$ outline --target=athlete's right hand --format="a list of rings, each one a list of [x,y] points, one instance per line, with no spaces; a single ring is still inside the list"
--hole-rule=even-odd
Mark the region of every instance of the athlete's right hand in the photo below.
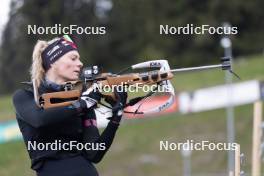
[[[98,89],[95,85],[92,85],[92,86],[82,93],[81,97],[80,98],[80,103],[82,108],[88,109],[95,106],[100,100],[102,96]]]

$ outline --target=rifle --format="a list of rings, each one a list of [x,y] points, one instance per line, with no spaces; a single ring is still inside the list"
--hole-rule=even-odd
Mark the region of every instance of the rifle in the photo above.
[[[147,85],[152,85],[163,86],[171,96],[164,104],[147,112],[159,112],[168,107],[174,102],[174,89],[172,85],[169,80],[173,78],[175,73],[180,72],[202,70],[218,68],[222,68],[222,70],[227,70],[233,74],[240,79],[238,75],[233,72],[231,68],[231,58],[225,57],[221,59],[221,64],[215,65],[209,65],[205,66],[193,67],[174,69],[170,69],[170,67],[167,60],[157,60],[149,61],[133,65],[131,67],[127,68],[116,74],[108,73],[100,73],[98,66],[86,67],[83,71],[81,79],[75,82],[67,83],[65,85],[65,91],[49,93],[45,93],[36,98],[38,104],[45,109],[54,107],[58,107],[65,106],[69,105],[80,98],[82,91],[87,89],[92,88],[93,83],[97,83],[103,87],[106,86],[126,86],[126,87],[134,85],[140,86]],[[155,90],[151,92],[144,96],[135,98],[129,101],[126,106],[132,106],[140,101],[149,97],[155,92]],[[121,73],[130,69],[141,69],[143,68],[151,68],[160,69],[141,73],[131,73],[123,74]],[[116,98],[112,95],[104,95],[105,98],[110,98],[111,96],[114,100]],[[130,113],[137,113],[143,114],[143,112],[138,112],[139,106],[136,112],[127,112]],[[108,106],[101,103],[103,105],[109,108]]]

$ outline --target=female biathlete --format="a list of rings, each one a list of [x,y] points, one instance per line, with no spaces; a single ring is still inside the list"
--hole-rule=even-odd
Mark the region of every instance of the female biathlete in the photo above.
[[[56,38],[50,41],[45,41],[39,40],[36,44],[33,51],[33,57],[31,69],[31,78],[35,84],[16,91],[13,97],[13,102],[16,112],[16,118],[31,160],[31,168],[36,171],[38,176],[97,176],[98,172],[92,163],[99,163],[111,145],[122,117],[123,107],[127,99],[127,93],[115,91],[116,101],[112,101],[111,105],[115,107],[109,122],[107,126],[100,135],[96,123],[96,117],[94,109],[102,96],[96,89],[83,91],[80,100],[76,101],[68,106],[43,109],[36,102],[34,98],[34,91],[33,87],[37,88],[38,94],[63,91],[65,87],[65,83],[78,80],[83,66],[75,43],[67,36],[59,38]],[[82,143],[84,147],[79,147]]]

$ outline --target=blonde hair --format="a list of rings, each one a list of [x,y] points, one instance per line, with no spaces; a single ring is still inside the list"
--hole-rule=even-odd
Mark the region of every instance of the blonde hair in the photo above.
[[[47,46],[55,41],[56,41],[60,38],[55,38],[49,41],[39,40],[38,40],[34,48],[32,56],[32,63],[30,71],[31,78],[32,82],[34,81],[38,87],[43,80],[45,76],[45,69],[43,67],[43,63],[42,59],[41,54],[47,47]]]

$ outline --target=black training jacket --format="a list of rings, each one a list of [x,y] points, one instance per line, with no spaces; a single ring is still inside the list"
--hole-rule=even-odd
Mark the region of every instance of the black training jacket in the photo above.
[[[45,160],[65,157],[75,155],[82,155],[89,161],[95,163],[99,162],[109,148],[114,138],[118,125],[110,121],[104,130],[101,135],[96,125],[84,126],[82,122],[86,119],[91,119],[96,120],[96,118],[93,110],[91,110],[87,113],[81,113],[73,106],[59,107],[47,109],[43,109],[37,106],[34,100],[32,86],[28,87],[30,88],[20,89],[16,91],[13,97],[13,102],[16,112],[16,118],[30,157],[32,162],[30,167],[35,170],[41,167]],[[34,150],[28,148],[28,144],[31,140],[31,144],[35,141],[36,144],[41,143],[51,143],[57,140],[63,143],[68,143],[71,141],[76,141],[82,143],[105,143],[105,150],[85,150],[80,151],[76,149],[69,151],[55,150]],[[54,89],[43,83],[39,87],[39,94],[50,92],[54,92]]]

